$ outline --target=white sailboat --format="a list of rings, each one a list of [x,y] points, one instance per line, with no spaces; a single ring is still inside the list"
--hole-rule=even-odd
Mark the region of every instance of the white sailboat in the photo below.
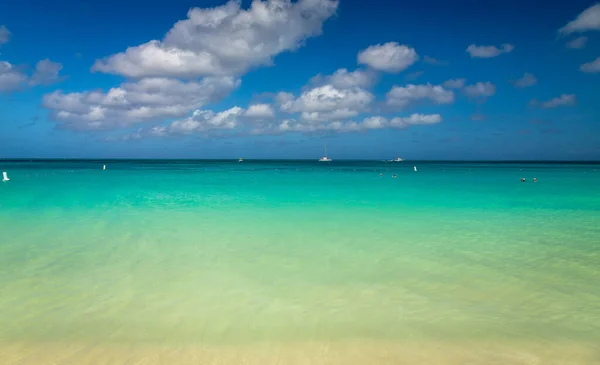
[[[2,175],[3,173],[3,180],[1,181],[5,182],[11,180],[8,177],[7,172],[3,172]]]
[[[331,159],[327,157],[327,153],[326,144],[325,145],[325,155],[318,160],[320,162],[329,162],[333,161]]]
[[[403,162],[404,160],[403,158],[399,157],[396,158],[390,161],[395,162]]]

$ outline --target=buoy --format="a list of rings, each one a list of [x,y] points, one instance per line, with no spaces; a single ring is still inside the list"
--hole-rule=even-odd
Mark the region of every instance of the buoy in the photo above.
[[[5,182],[10,180],[8,177],[7,172],[3,172],[3,180],[1,180]]]
[[[415,166],[413,167],[415,172],[417,172],[417,167]]]

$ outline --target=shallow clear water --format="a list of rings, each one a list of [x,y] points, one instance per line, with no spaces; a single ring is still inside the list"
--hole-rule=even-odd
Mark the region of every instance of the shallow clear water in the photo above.
[[[600,338],[600,165],[578,164],[418,163],[416,174],[411,163],[279,161],[110,161],[102,172],[102,161],[0,161],[0,171],[8,171],[11,181],[0,185],[0,343],[46,343],[55,341],[103,344],[160,345],[248,345],[268,343],[363,341],[395,343],[406,341],[445,342],[502,341],[596,343]]]

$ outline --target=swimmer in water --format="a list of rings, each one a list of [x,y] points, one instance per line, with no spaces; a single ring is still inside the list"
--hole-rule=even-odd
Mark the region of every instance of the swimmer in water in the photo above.
[[[394,173],[393,178],[397,178],[397,175],[395,174]]]
[[[379,176],[382,177],[383,177],[383,174],[381,172]]]
[[[533,181],[534,183],[537,182],[537,178],[533,178]]]
[[[525,178],[521,178],[520,181],[522,182],[526,182],[526,179]]]

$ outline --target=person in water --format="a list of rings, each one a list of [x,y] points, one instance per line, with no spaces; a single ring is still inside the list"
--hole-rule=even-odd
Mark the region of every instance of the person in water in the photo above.
[[[533,182],[537,182],[537,178],[533,178]]]
[[[394,173],[393,178],[397,178],[397,175],[395,174]]]
[[[526,179],[525,178],[521,178],[520,181],[522,182],[526,182]]]

